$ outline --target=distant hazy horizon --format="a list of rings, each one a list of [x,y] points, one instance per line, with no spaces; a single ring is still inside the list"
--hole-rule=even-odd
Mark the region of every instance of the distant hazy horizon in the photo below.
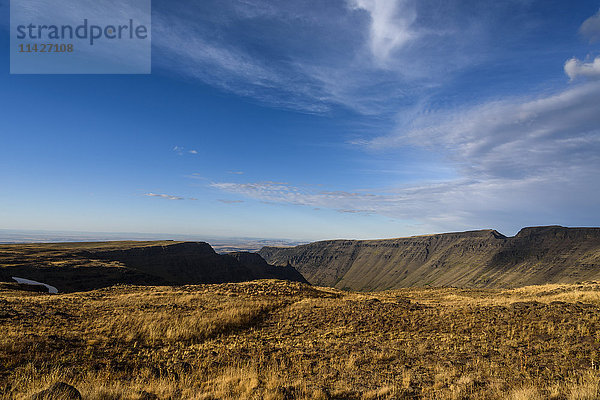
[[[0,244],[37,243],[88,242],[113,241],[159,241],[163,240],[184,241],[203,241],[220,248],[260,249],[263,246],[294,246],[317,241],[312,239],[296,240],[284,238],[238,237],[219,237],[208,235],[193,234],[151,233],[119,232],[94,232],[72,231],[28,230],[22,230],[0,229]],[[359,240],[359,238],[339,236],[341,237],[324,237],[317,240]],[[366,240],[372,240],[401,238],[407,236],[390,236],[382,237],[360,238]],[[486,230],[493,229],[510,238],[519,232],[508,234],[499,231],[493,228],[482,228],[476,230]],[[448,231],[444,232],[430,232],[423,235],[432,235],[461,232],[463,231]],[[592,226],[582,227],[566,227],[569,228],[597,228]],[[530,228],[524,226],[521,228]]]
[[[162,240],[185,241],[201,241],[209,243],[218,251],[222,249],[238,250],[258,250],[264,246],[292,246],[308,242],[306,241],[296,241],[287,239],[273,238],[229,237],[217,237],[206,235],[187,235],[163,233],[107,232],[50,231],[46,230],[20,230],[0,229],[0,244],[52,243],[79,242],[127,241],[158,241]]]

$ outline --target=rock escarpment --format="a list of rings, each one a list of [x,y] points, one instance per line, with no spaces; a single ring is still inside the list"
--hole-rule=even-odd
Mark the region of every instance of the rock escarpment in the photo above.
[[[600,228],[567,228],[556,226],[524,228],[515,237],[507,237],[494,230],[486,230],[381,240],[338,240],[324,241],[288,248],[264,247],[259,253],[269,264],[293,266],[312,284],[357,290],[381,290],[415,286],[510,287],[558,282],[563,283],[600,279]]]
[[[179,285],[213,283],[240,282],[261,279],[279,279],[306,282],[302,275],[290,266],[277,267],[268,264],[258,254],[241,252],[228,255],[217,254],[208,243],[200,242],[105,242],[101,243],[77,243],[0,245],[0,282],[13,282],[11,276],[18,276],[46,283],[56,287],[61,292],[65,292],[96,289],[119,284],[148,285]]]

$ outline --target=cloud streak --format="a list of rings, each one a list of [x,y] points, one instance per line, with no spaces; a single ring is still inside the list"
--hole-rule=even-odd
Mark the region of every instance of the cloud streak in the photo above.
[[[249,97],[268,105],[313,113],[325,113],[340,106],[365,115],[379,115],[394,112],[452,78],[453,74],[489,56],[480,44],[486,36],[482,31],[481,20],[491,23],[490,14],[499,10],[478,7],[467,20],[461,20],[431,1],[417,2],[413,0],[337,0],[315,4],[299,0],[276,2],[261,0],[246,2],[205,0],[187,8],[185,14],[170,9],[160,10],[153,19],[153,42],[159,67],[203,82],[240,96]],[[512,3],[501,7],[510,8]]]
[[[153,193],[149,192],[151,193],[147,193],[143,195],[149,197],[153,197],[171,200],[184,200],[184,198],[182,197],[172,195],[164,194],[159,194]]]
[[[193,197],[187,198],[173,195],[165,194],[160,194],[149,192],[151,193],[145,193],[144,196],[163,199],[170,200],[175,200],[179,201],[182,200],[186,200],[197,201],[198,199]]]
[[[375,150],[393,147],[416,146],[442,152],[467,175],[506,178],[519,178],[539,175],[553,171],[559,173],[573,168],[598,166],[600,143],[599,129],[600,125],[600,116],[597,105],[600,101],[600,83],[596,82],[573,87],[553,95],[530,99],[508,99],[489,103],[464,110],[424,114],[415,120],[411,129],[373,139],[366,144]]]
[[[242,203],[245,201],[239,200],[232,200],[222,199],[218,199],[219,202],[226,204],[237,204]]]
[[[416,33],[410,28],[415,22],[417,16],[415,4],[412,0],[399,0],[395,1],[383,0],[355,0],[351,2],[356,9],[365,10],[370,16],[371,21],[370,28],[370,49],[376,60],[384,66],[388,64],[391,55],[394,51],[403,47],[412,41],[416,39]]]
[[[458,172],[458,179],[392,187],[375,191],[332,191],[272,182],[246,183],[213,183],[211,187],[261,201],[324,208],[349,213],[375,214],[417,222],[431,229],[468,229],[484,226],[505,228],[509,231],[519,227],[507,226],[507,220],[536,224],[549,222],[568,224],[564,210],[568,208],[570,217],[590,223],[595,207],[593,199],[600,197],[600,180],[596,177],[600,166],[600,82],[590,82],[550,95],[533,98],[509,99],[488,103],[458,112],[452,111],[425,114],[414,121],[412,129],[378,137],[361,143],[374,151],[392,152],[394,148],[417,147],[443,154],[447,163],[454,165]]]

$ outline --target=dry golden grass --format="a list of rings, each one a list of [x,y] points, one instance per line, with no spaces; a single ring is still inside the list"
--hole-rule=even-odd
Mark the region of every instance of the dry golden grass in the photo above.
[[[86,399],[140,399],[143,392],[153,393],[162,399],[523,399],[600,399],[600,284],[534,286],[512,290],[410,289],[369,294],[348,292],[277,281],[258,281],[249,283],[187,286],[178,288],[120,286],[88,292],[54,296],[0,289],[0,397],[23,399],[59,380],[75,385]]]

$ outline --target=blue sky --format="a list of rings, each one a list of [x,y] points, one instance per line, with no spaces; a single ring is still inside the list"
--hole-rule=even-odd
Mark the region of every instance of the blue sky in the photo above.
[[[0,228],[159,233],[304,239],[396,237],[417,234],[490,228],[512,235],[521,227],[535,225],[600,226],[600,21],[598,1],[514,0],[495,1],[419,0],[262,1],[254,0],[152,1],[152,75],[9,75],[8,1],[0,1],[3,25],[0,29]]]

